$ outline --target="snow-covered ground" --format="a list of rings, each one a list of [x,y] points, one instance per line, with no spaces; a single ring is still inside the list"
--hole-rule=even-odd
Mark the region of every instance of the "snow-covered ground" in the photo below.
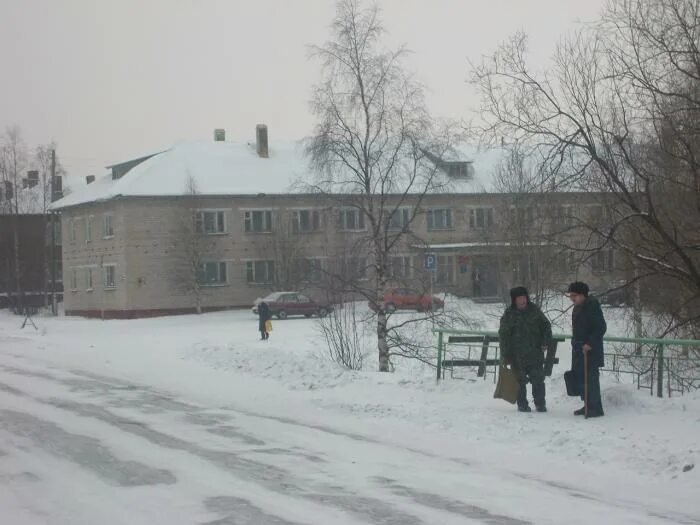
[[[433,369],[415,362],[398,362],[393,374],[374,373],[374,358],[363,372],[344,371],[328,359],[314,319],[276,320],[270,341],[258,341],[257,320],[248,310],[201,315],[127,321],[104,321],[73,318],[34,318],[40,330],[19,329],[22,319],[0,312],[0,507],[4,523],[115,523],[353,524],[572,523],[700,523],[700,425],[700,393],[660,400],[606,375],[602,379],[606,417],[587,421],[570,414],[580,403],[565,396],[562,374],[568,367],[568,351],[559,352],[562,362],[547,383],[548,414],[520,414],[510,405],[492,398],[494,377],[484,380],[467,370],[436,385]],[[500,307],[465,303],[470,320],[485,330],[496,328]],[[611,335],[620,329],[618,311],[608,310]],[[568,330],[565,318],[556,331]]]

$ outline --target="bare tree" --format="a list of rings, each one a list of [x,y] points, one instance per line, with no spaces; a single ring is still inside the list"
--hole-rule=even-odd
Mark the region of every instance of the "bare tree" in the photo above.
[[[195,312],[201,314],[202,310],[205,281],[205,258],[210,242],[205,234],[206,228],[204,218],[199,211],[202,207],[200,194],[194,177],[188,176],[184,196],[182,203],[182,213],[178,213],[174,242],[175,250],[183,254],[182,259],[178,258],[172,274],[174,285],[181,291],[191,296],[193,300]]]
[[[319,319],[317,327],[327,343],[328,354],[332,361],[350,370],[362,370],[367,351],[366,339],[363,327],[365,321],[355,301],[342,301],[340,307],[333,309],[326,317]]]
[[[610,0],[598,24],[576,32],[558,46],[551,69],[544,73],[535,72],[527,63],[527,39],[522,33],[514,36],[472,69],[472,81],[481,94],[483,125],[480,130],[485,140],[495,142],[506,136],[538,163],[538,187],[543,190],[576,189],[605,191],[611,212],[604,224],[584,220],[569,226],[569,240],[587,239],[585,243],[573,242],[565,247],[593,255],[605,249],[615,249],[634,271],[630,281],[642,280],[648,283],[675,283],[676,303],[665,305],[675,322],[666,331],[687,323],[697,324],[700,319],[700,169],[700,50],[700,3],[696,0]]]
[[[21,197],[20,193],[22,176],[27,166],[27,156],[26,147],[23,141],[20,128],[15,126],[7,129],[0,143],[0,180],[3,186],[4,195],[3,212],[10,215],[12,235],[12,260],[9,265],[8,285],[10,282],[15,295],[14,304],[17,311],[22,311],[23,307],[22,269],[20,249],[19,220]]]
[[[335,277],[370,302],[375,310],[379,371],[390,371],[390,351],[387,341],[388,324],[383,298],[390,274],[390,257],[408,238],[406,233],[419,212],[424,195],[445,188],[438,160],[443,158],[454,138],[450,131],[436,132],[437,126],[425,107],[422,87],[412,80],[401,64],[406,50],[383,50],[381,40],[384,31],[377,8],[362,9],[357,0],[343,0],[337,4],[337,14],[332,26],[333,36],[325,45],[313,48],[313,55],[322,62],[323,81],[315,87],[311,106],[317,122],[314,134],[308,142],[308,154],[319,176],[314,189],[354,212],[345,215],[356,231],[352,236],[352,257]],[[404,208],[408,210],[403,227],[397,231],[390,227],[391,218]]]

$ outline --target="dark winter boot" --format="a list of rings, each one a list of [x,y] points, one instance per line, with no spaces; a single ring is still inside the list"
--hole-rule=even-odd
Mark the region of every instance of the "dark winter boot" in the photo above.
[[[536,407],[536,411],[542,413],[548,412],[547,411],[546,405],[539,405],[537,406]]]
[[[574,410],[574,415],[577,416],[581,416],[585,415],[585,406],[581,408],[575,411]]]
[[[604,416],[604,413],[602,409],[589,409],[587,418],[595,418]]]
[[[518,411],[527,413],[532,411],[529,405],[521,405],[523,406],[518,406]]]

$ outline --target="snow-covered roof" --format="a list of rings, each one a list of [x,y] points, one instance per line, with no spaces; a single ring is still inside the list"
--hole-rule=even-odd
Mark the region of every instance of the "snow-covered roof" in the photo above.
[[[229,195],[286,194],[301,191],[305,182],[311,182],[311,171],[301,142],[271,143],[269,150],[269,158],[262,158],[256,154],[255,145],[242,141],[184,141],[151,156],[130,170],[120,178],[114,180],[109,170],[92,183],[70,194],[53,204],[54,210],[87,203],[108,200],[116,197],[179,196],[188,194],[189,180],[194,181],[198,195],[208,196]],[[459,180],[450,185],[450,191],[456,193],[470,193],[484,190],[488,185],[489,171],[493,163],[491,159],[484,161],[479,153],[476,157],[465,157],[475,164],[475,181]],[[116,163],[112,166],[119,166],[125,163]]]
[[[54,207],[58,209],[90,202],[107,200],[118,196],[178,196],[188,194],[189,180],[193,180],[198,194],[206,196],[217,195],[281,194],[293,192],[293,183],[302,178],[308,171],[301,143],[276,143],[269,148],[269,158],[262,158],[257,155],[254,145],[245,142],[201,141],[183,141],[160,153],[155,154],[115,181],[109,171],[84,188],[71,194],[55,203]]]

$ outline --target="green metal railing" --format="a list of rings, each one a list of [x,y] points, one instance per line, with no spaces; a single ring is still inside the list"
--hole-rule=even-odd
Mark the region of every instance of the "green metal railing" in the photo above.
[[[700,356],[694,357],[690,355],[690,348],[700,349],[700,340],[688,339],[639,338],[604,336],[604,343],[630,345],[635,349],[629,353],[619,352],[606,352],[606,358],[612,359],[612,368],[603,369],[617,374],[628,373],[636,375],[638,388],[649,388],[652,394],[656,391],[657,397],[663,397],[665,388],[669,397],[674,390],[683,393],[690,390],[700,388]],[[460,337],[481,336],[489,343],[498,343],[498,333],[494,331],[462,330],[457,329],[435,328],[432,332],[437,335],[437,380],[441,380],[447,346],[451,337]],[[553,338],[562,341],[571,339],[569,335],[555,334]],[[642,378],[648,379],[649,386],[642,385]]]

